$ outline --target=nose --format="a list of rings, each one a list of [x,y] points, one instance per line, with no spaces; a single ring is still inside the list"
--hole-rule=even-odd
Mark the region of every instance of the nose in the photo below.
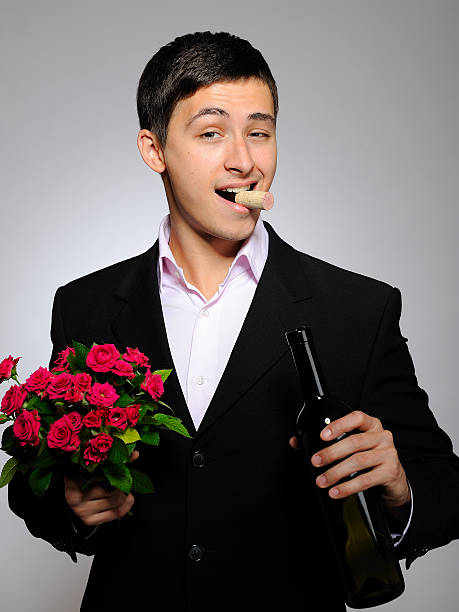
[[[242,137],[232,139],[228,144],[228,148],[226,152],[225,165],[226,170],[235,172],[246,175],[250,173],[255,165],[250,149],[250,147],[246,140]]]

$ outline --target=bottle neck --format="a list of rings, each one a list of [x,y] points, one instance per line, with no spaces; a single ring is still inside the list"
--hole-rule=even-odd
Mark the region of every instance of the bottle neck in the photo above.
[[[311,329],[308,327],[302,327],[286,332],[286,338],[291,350],[294,361],[299,377],[305,401],[314,400],[325,396],[326,392],[318,358],[313,342]]]

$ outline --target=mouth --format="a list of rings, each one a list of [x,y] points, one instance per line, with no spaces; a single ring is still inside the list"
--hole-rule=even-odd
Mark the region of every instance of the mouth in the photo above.
[[[238,192],[243,191],[253,191],[257,183],[252,183],[244,187],[233,188],[229,188],[222,190],[215,190],[216,193],[221,197],[231,202],[235,203],[235,198]]]

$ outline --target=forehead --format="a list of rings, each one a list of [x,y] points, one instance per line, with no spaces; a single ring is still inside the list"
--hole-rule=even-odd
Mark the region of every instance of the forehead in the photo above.
[[[178,102],[172,114],[171,119],[175,118],[187,121],[203,108],[214,107],[224,109],[233,118],[246,117],[250,114],[259,112],[274,115],[274,106],[272,97],[269,87],[265,82],[252,77],[247,79],[242,79],[234,81],[221,81],[198,89],[193,95]]]

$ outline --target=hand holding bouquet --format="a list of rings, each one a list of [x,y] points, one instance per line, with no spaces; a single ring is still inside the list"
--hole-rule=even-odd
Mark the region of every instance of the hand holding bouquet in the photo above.
[[[113,344],[93,345],[91,349],[76,341],[61,352],[52,370],[40,367],[21,385],[18,380],[16,369],[19,358],[8,357],[0,362],[0,382],[11,379],[17,382],[5,394],[1,402],[0,423],[12,422],[3,432],[2,449],[12,457],[4,465],[0,479],[0,487],[7,485],[18,470],[27,476],[31,489],[40,498],[49,487],[53,474],[70,477],[81,481],[84,488],[102,479],[123,492],[151,493],[155,490],[149,477],[131,466],[130,457],[139,442],[149,445],[159,445],[160,429],[168,429],[190,438],[181,420],[171,414],[173,410],[162,402],[163,385],[172,370],[151,371],[148,358],[137,349],[128,348],[122,356]]]

